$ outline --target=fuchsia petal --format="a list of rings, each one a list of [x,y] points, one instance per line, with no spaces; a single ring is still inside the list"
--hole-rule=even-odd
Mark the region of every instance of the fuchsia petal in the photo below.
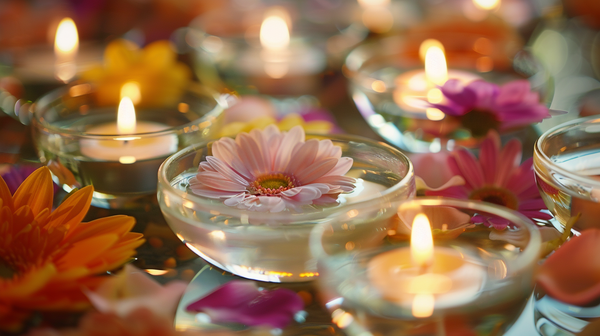
[[[471,188],[478,188],[484,185],[484,178],[481,166],[472,153],[465,149],[460,149],[453,153],[456,158],[456,162],[460,170],[461,174],[467,183]]]
[[[477,98],[474,104],[474,108],[488,109],[493,106],[496,98],[500,90],[498,86],[495,84],[483,81],[484,80],[477,80],[479,81],[474,81],[468,84],[466,88],[473,91]]]
[[[450,79],[440,88],[445,97],[449,99],[459,106],[463,106],[465,110],[471,108],[474,104],[477,98],[476,92],[469,88],[464,86],[460,80],[454,79]]]
[[[480,158],[479,158],[481,166],[484,176],[484,183],[490,185],[494,183],[494,178],[496,174],[496,169],[499,149],[491,138],[487,138],[481,143],[480,154]]]
[[[301,298],[293,291],[282,288],[259,291],[254,282],[235,280],[227,283],[206,296],[187,306],[186,310],[193,312],[205,312],[215,323],[228,322],[240,323],[251,326],[267,325],[276,328],[282,329],[290,323],[295,314],[304,309],[304,304]]]
[[[496,105],[514,105],[519,104],[526,100],[530,92],[531,88],[529,81],[525,80],[515,80],[501,86],[496,100]]]
[[[503,187],[506,185],[507,181],[510,176],[513,169],[520,163],[522,151],[521,147],[522,147],[521,143],[517,139],[512,139],[507,143],[501,151],[498,162],[498,168],[496,177],[494,183],[497,186]]]

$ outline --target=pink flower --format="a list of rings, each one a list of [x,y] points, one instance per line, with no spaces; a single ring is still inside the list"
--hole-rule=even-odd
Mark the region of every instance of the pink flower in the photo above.
[[[431,105],[439,109],[447,115],[459,117],[463,126],[471,131],[474,136],[485,136],[490,129],[503,130],[539,122],[550,115],[547,107],[539,103],[539,96],[537,92],[532,92],[529,82],[525,80],[516,80],[505,84],[501,86],[481,80],[471,82],[465,86],[458,80],[450,79],[441,88],[442,92],[447,99],[444,103]]]
[[[273,290],[259,290],[254,282],[235,280],[227,283],[206,296],[187,306],[186,311],[197,312],[203,312],[209,316],[213,322],[235,322],[253,326],[268,325],[274,328],[283,328],[290,323],[293,317],[304,308],[303,300],[294,292],[288,289],[280,288]]]
[[[198,175],[189,181],[192,192],[200,196],[224,200],[224,204],[244,210],[278,212],[288,209],[298,210],[304,205],[336,203],[339,193],[353,191],[355,179],[344,175],[352,168],[353,160],[347,157],[341,157],[342,151],[340,147],[336,146],[329,140],[305,139],[304,130],[297,125],[288,132],[281,132],[273,124],[262,130],[254,129],[249,133],[239,133],[235,140],[228,138],[222,138],[212,144],[212,156],[208,156],[200,165]]]
[[[532,167],[533,162],[531,158],[520,164],[522,153],[522,144],[514,138],[501,148],[498,134],[491,131],[487,138],[482,141],[480,150],[479,161],[469,150],[462,148],[454,151],[448,159],[448,166],[452,173],[465,179],[462,185],[447,185],[442,189],[425,191],[427,196],[441,196],[477,200],[501,205],[520,212],[530,218],[545,220],[552,218],[550,214],[540,211],[546,208],[537,188]],[[489,219],[473,218],[497,229],[505,229],[508,224],[496,218]]]

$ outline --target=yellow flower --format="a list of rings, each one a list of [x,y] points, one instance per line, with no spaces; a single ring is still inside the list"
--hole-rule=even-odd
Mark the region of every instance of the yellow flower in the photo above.
[[[113,41],[106,47],[104,55],[104,64],[96,66],[81,74],[82,80],[96,84],[98,105],[116,105],[120,100],[122,87],[127,83],[133,82],[137,84],[141,97],[139,105],[146,106],[154,106],[169,105],[175,103],[189,83],[191,76],[191,70],[184,64],[177,61],[177,56],[171,43],[165,40],[153,42],[142,49],[132,42],[122,39]]]
[[[220,137],[234,136],[239,133],[244,132],[248,132],[255,128],[260,129],[264,129],[269,125],[274,124],[282,131],[288,131],[295,126],[299,125],[303,127],[306,133],[329,134],[334,127],[334,125],[330,122],[322,120],[318,120],[307,122],[299,115],[294,113],[291,113],[278,122],[273,117],[267,116],[258,117],[248,122],[232,122],[224,125],[220,133]]]
[[[122,265],[135,254],[135,249],[143,243],[142,234],[129,232],[135,223],[135,218],[127,216],[114,216],[100,219],[85,223],[81,222],[90,207],[93,187],[86,187],[76,192],[66,199],[58,208],[52,211],[53,187],[49,168],[43,167],[38,169],[27,178],[12,197],[4,180],[0,177],[0,330],[18,330],[22,321],[34,311],[79,310],[89,307],[88,300],[82,291],[83,287],[93,289],[99,286],[107,277],[99,275]]]

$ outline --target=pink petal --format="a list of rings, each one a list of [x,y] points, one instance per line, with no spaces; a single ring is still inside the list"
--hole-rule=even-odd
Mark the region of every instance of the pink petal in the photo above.
[[[485,184],[493,184],[496,172],[497,161],[498,155],[498,148],[494,142],[494,140],[488,137],[482,141],[481,145],[480,150],[479,160],[483,171]]]
[[[531,219],[548,220],[553,218],[553,216],[547,213],[538,211],[518,211],[522,214],[527,217]]]
[[[322,193],[319,188],[314,188],[309,185],[307,186],[298,187],[297,189],[300,189],[300,192],[295,195],[291,197],[285,197],[289,200],[294,201],[301,203],[306,203],[310,204],[311,201],[320,197],[321,197]]]
[[[207,171],[197,173],[196,179],[201,183],[210,188],[218,190],[242,192],[246,190],[246,185],[228,179],[224,176],[219,173]]]
[[[500,152],[500,156],[498,162],[498,168],[495,180],[494,185],[501,187],[505,187],[508,179],[511,175],[513,169],[519,165],[521,158],[521,144],[517,139],[513,139],[508,142]]]
[[[296,173],[293,175],[297,178],[301,185],[306,185],[323,176],[334,168],[338,162],[338,159],[332,158],[320,161],[316,161],[311,165]]]
[[[245,179],[250,180],[255,177],[249,172],[247,168],[240,160],[238,156],[238,147],[234,140],[229,138],[223,138],[213,143],[212,150],[213,156],[219,159],[226,164],[232,167],[238,174],[242,175]]]
[[[474,107],[477,108],[489,109],[489,107],[493,106],[496,97],[499,91],[499,87],[495,84],[483,81],[484,80],[479,80],[469,83],[467,86],[468,89],[473,91],[476,97]]]
[[[338,161],[334,168],[333,168],[328,172],[324,175],[326,176],[345,175],[351,168],[353,164],[353,159],[348,157],[343,157],[338,160]]]
[[[315,161],[320,160],[327,158],[334,158],[338,159],[341,158],[342,152],[341,148],[338,146],[333,145],[332,141],[328,139],[324,140],[320,140],[319,143],[319,147],[317,155],[315,159]]]
[[[305,136],[303,128],[299,126],[294,126],[291,130],[284,134],[277,152],[272,168],[274,172],[283,172],[288,165],[291,158],[291,154],[293,149],[298,145],[304,143],[305,139]]]
[[[225,200],[224,199],[224,204],[230,206],[238,206],[246,197],[246,193],[241,193],[237,195],[236,195]]]
[[[247,180],[239,174],[229,166],[217,158],[209,156],[205,158],[209,164],[214,168],[214,171],[217,171],[227,178],[240,184],[246,186],[249,184]]]
[[[457,105],[463,107],[465,112],[472,107],[477,98],[475,92],[469,88],[467,88],[463,85],[461,81],[454,79],[449,79],[441,88],[443,95]]]
[[[514,171],[512,175],[506,183],[506,188],[512,191],[517,195],[519,195],[530,188],[535,185],[535,175],[532,166],[533,161],[531,157],[518,168]]]
[[[301,145],[296,147],[292,153],[292,158],[286,167],[285,172],[290,173],[295,176],[315,161],[316,154],[317,154],[319,145],[319,141],[315,139],[310,139]]]
[[[465,149],[459,149],[453,153],[456,159],[456,162],[460,170],[462,175],[469,186],[474,189],[483,186],[484,182],[483,172],[481,166],[472,153]]]
[[[264,211],[268,211],[274,213],[283,211],[285,208],[285,203],[280,197],[272,196],[259,196],[258,198],[260,202],[260,206],[265,208],[261,210]]]
[[[505,105],[518,104],[522,103],[530,92],[531,87],[529,81],[525,80],[516,80],[505,84],[500,87],[499,93],[496,99],[496,105]]]
[[[428,190],[424,193],[428,196],[441,196],[462,199],[467,199],[469,194],[468,189],[463,186],[454,186],[441,190]]]
[[[242,162],[255,177],[270,173],[270,163],[264,160],[263,154],[259,145],[253,137],[246,133],[240,133],[236,138],[236,143],[238,144],[239,148],[238,154]]]
[[[351,177],[335,175],[327,175],[322,177],[321,177],[313,181],[313,185],[315,183],[321,183],[333,185],[333,186],[346,187],[353,189],[355,188],[356,181],[357,180]]]
[[[195,312],[203,312],[210,316],[213,322],[235,322],[253,326],[266,325],[282,329],[291,322],[293,316],[304,308],[303,300],[293,291],[282,288],[259,291],[254,283],[247,281],[234,280],[227,283],[208,295],[189,305],[185,310]]]
[[[226,191],[219,189],[213,189],[207,186],[195,177],[189,180],[191,190],[194,194],[205,197],[214,198],[230,197],[238,194],[238,192]]]

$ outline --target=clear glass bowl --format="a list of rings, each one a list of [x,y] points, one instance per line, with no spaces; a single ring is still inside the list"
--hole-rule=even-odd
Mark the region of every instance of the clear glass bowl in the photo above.
[[[117,107],[101,105],[95,86],[87,83],[74,83],[46,94],[34,104],[32,122],[34,139],[41,162],[50,168],[57,183],[68,192],[73,189],[91,185],[95,188],[93,204],[100,207],[115,208],[135,206],[137,198],[156,193],[157,186],[156,176],[160,165],[170,154],[193,143],[213,138],[222,124],[222,113],[227,101],[217,93],[197,84],[192,84],[179,96],[161,106],[136,105],[137,133],[133,134],[102,134],[99,128],[117,123]],[[156,130],[147,127],[145,131],[143,124],[157,126]]]
[[[574,216],[581,214],[580,218],[575,224],[574,229],[579,230],[595,227],[599,227],[598,219],[600,215],[600,118],[594,116],[586,118],[576,119],[553,128],[544,133],[535,144],[533,160],[536,179],[540,193],[546,205],[561,225],[564,226]]]
[[[320,285],[324,303],[331,313],[334,322],[349,335],[501,335],[516,321],[532,291],[534,274],[541,244],[540,234],[534,224],[524,216],[506,208],[479,202],[446,198],[419,198],[398,203],[392,202],[384,208],[357,207],[350,212],[342,213],[334,220],[315,227],[310,238],[311,251],[317,259]],[[427,271],[411,265],[409,234],[413,219],[419,213],[425,213],[430,220],[434,235],[435,261]],[[492,218],[503,218],[510,227],[500,232],[481,225],[470,224],[474,215]],[[429,306],[424,304],[420,295],[430,295]],[[433,274],[437,277],[424,278]]]
[[[354,19],[360,8],[355,1],[321,0],[294,1],[286,0],[269,0],[248,2],[239,1],[207,12],[192,21],[186,39],[193,51],[196,73],[202,82],[218,90],[225,88],[242,93],[257,93],[275,96],[298,96],[316,94],[322,86],[322,77],[329,66],[333,65],[338,68],[348,51],[366,37],[368,30]],[[290,35],[289,45],[279,50],[269,50],[262,45],[260,39],[261,24],[265,18],[272,15],[276,15],[285,19]]]
[[[463,78],[469,81],[480,78],[500,85],[515,79],[528,79],[533,90],[539,92],[542,101],[548,105],[553,95],[553,84],[549,73],[526,50],[516,51],[509,48],[510,44],[506,42],[498,44],[486,37],[475,33],[455,34],[438,32],[435,36],[424,34],[418,34],[389,37],[357,47],[346,58],[344,72],[349,79],[349,89],[356,106],[363,117],[372,128],[387,141],[409,152],[418,153],[437,152],[444,149],[451,150],[458,145],[475,149],[483,135],[475,136],[454,117],[427,113],[424,107],[427,98],[421,89],[412,89],[426,84],[422,75],[424,67],[419,55],[420,44],[427,39],[434,37],[441,42],[445,49],[450,78]],[[538,135],[529,128],[507,130],[503,133],[508,137],[519,137],[527,147],[528,142],[532,146]],[[488,55],[475,51],[480,49],[484,51],[493,54]]]
[[[207,261],[220,268],[240,276],[261,281],[280,282],[309,281],[318,276],[308,249],[308,238],[311,230],[316,224],[330,221],[334,215],[351,211],[358,206],[367,206],[374,209],[384,208],[391,202],[406,199],[415,195],[415,186],[413,166],[406,156],[396,149],[385,144],[359,137],[345,135],[329,136],[307,135],[307,138],[330,139],[334,144],[342,148],[342,156],[353,158],[354,163],[347,175],[359,178],[354,194],[341,195],[337,206],[316,209],[312,212],[293,213],[286,211],[278,213],[246,211],[224,205],[221,200],[214,200],[194,195],[189,189],[188,180],[196,175],[199,163],[211,154],[211,142],[194,145],[180,151],[166,160],[159,170],[159,187],[158,194],[159,204],[166,220],[177,235],[187,246]]]

